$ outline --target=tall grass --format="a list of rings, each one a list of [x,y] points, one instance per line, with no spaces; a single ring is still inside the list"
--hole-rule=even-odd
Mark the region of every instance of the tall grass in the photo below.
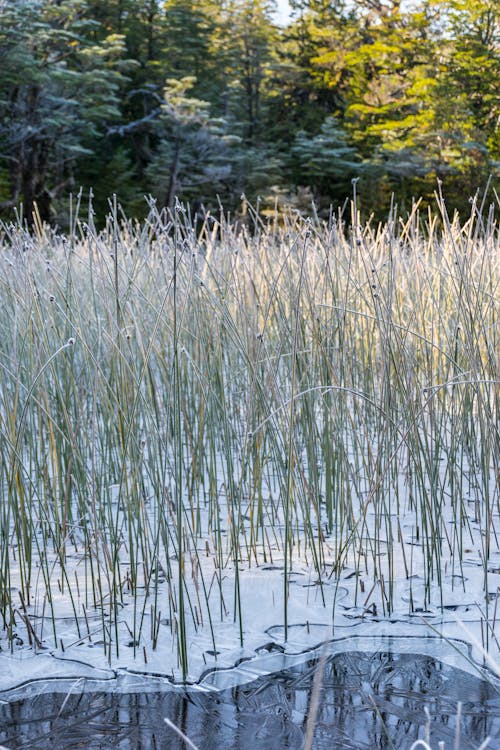
[[[181,205],[171,214],[152,209],[142,225],[122,217],[115,201],[103,232],[74,212],[71,233],[65,237],[39,225],[32,234],[16,225],[1,226],[0,283],[0,479],[1,486],[0,623],[14,648],[17,629],[22,623],[35,649],[48,639],[63,648],[57,626],[61,599],[68,606],[81,638],[92,639],[90,619],[99,623],[103,648],[110,663],[121,653],[118,626],[124,602],[132,602],[131,638],[135,649],[144,642],[144,657],[157,647],[162,619],[169,622],[183,676],[188,673],[187,627],[208,627],[216,649],[216,622],[231,613],[239,628],[241,644],[251,615],[242,605],[241,572],[282,555],[285,632],[288,625],[289,579],[298,556],[312,564],[320,589],[348,563],[380,589],[385,615],[393,611],[395,577],[411,577],[417,562],[424,579],[423,601],[409,604],[426,608],[445,575],[459,574],[475,528],[479,527],[486,585],[490,555],[498,549],[499,475],[499,231],[493,215],[475,206],[466,222],[448,218],[443,200],[438,198],[438,214],[419,215],[418,206],[404,219],[392,213],[385,225],[360,224],[355,204],[349,227],[341,219],[305,221],[291,214],[269,223],[250,210],[250,227],[228,222],[222,214],[195,225]],[[224,595],[222,579],[231,571],[232,602]],[[487,584],[482,600],[487,621],[489,601]],[[411,514],[410,533],[400,522]]]

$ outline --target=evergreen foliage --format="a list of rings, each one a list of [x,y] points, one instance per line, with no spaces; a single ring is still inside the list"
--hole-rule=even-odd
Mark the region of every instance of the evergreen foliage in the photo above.
[[[126,211],[138,215],[147,208],[144,196],[152,195],[162,207],[172,207],[176,198],[209,208],[223,203],[237,211],[243,194],[264,204],[305,191],[314,198],[320,211],[342,203],[350,192],[352,177],[358,177],[363,210],[385,213],[392,193],[404,207],[418,194],[431,201],[437,178],[443,180],[449,206],[464,208],[471,194],[500,175],[500,9],[496,0],[435,0],[404,4],[397,0],[292,0],[292,15],[285,28],[277,25],[273,0],[28,0],[3,0],[0,6],[0,213],[6,219],[22,204],[24,216],[30,224],[36,204],[41,220],[62,224],[69,193],[93,189],[97,214],[106,211],[108,197],[116,192]]]

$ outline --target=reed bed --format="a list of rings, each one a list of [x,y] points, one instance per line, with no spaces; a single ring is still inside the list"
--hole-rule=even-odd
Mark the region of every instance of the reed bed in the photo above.
[[[463,562],[473,551],[484,573],[484,590],[474,592],[486,622],[491,623],[491,559],[498,551],[499,487],[499,233],[493,212],[474,205],[467,221],[448,217],[442,200],[435,214],[390,215],[386,225],[361,224],[354,204],[349,217],[305,220],[293,215],[264,220],[249,208],[250,224],[232,223],[222,215],[194,222],[180,204],[171,215],[152,207],[148,219],[140,224],[123,218],[115,202],[102,232],[75,210],[67,236],[41,226],[29,234],[20,224],[0,227],[0,633],[13,651],[21,637],[35,649],[65,649],[60,622],[71,620],[79,639],[97,642],[112,665],[124,647],[119,631],[125,605],[130,642],[137,656],[151,662],[162,638],[174,643],[181,677],[189,675],[189,632],[204,628],[217,654],[219,622],[228,618],[236,623],[241,645],[253,613],[246,610],[240,582],[247,569],[279,561],[282,604],[279,621],[288,635],[291,577],[298,558],[309,563],[327,611],[335,611],[335,587],[346,567],[355,571],[357,598],[367,601],[366,579],[378,592],[384,617],[396,609],[394,582],[398,577],[409,581],[409,611],[426,610],[452,575],[464,581]],[[410,585],[417,573],[423,585]]]

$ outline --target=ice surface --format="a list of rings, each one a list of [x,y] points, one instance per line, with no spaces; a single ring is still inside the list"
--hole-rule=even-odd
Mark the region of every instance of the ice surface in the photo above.
[[[221,530],[217,552],[213,531],[187,541],[184,556],[184,579],[190,607],[186,606],[188,683],[219,689],[261,670],[277,671],[286,667],[287,660],[334,639],[330,648],[372,650],[386,638],[394,639],[398,649],[407,642],[412,649],[429,643],[438,635],[451,641],[469,643],[471,660],[479,670],[487,652],[491,671],[499,661],[497,604],[500,588],[500,552],[492,533],[489,559],[484,563],[484,528],[469,518],[461,561],[455,547],[444,544],[440,570],[424,570],[423,540],[417,543],[414,536],[415,510],[401,507],[398,518],[402,540],[385,543],[375,515],[366,512],[365,531],[367,549],[375,538],[380,551],[372,558],[348,549],[338,572],[338,533],[335,529],[316,544],[323,557],[320,575],[313,562],[310,539],[306,544],[304,530],[295,530],[294,547],[288,565],[288,633],[284,632],[284,568],[281,516],[276,512],[274,527],[268,530],[277,537],[266,546],[255,544],[254,552],[244,558],[245,538],[240,539],[241,549],[237,572],[241,612],[242,646],[236,596],[236,571],[230,529]],[[174,552],[169,559],[157,559],[160,572],[156,598],[140,580],[135,596],[123,589],[123,600],[111,611],[110,584],[103,576],[103,606],[92,607],[88,562],[82,552],[68,553],[65,558],[66,581],[80,580],[68,596],[68,585],[61,585],[57,554],[49,558],[53,617],[47,605],[42,574],[37,578],[32,605],[17,610],[15,638],[9,644],[5,632],[0,630],[0,695],[5,699],[20,685],[33,691],[46,689],[42,681],[50,679],[52,691],[84,677],[88,686],[130,686],[147,676],[157,688],[159,682],[181,683],[176,616],[172,609],[172,592],[177,584],[178,562]],[[447,654],[448,663],[469,670],[468,651],[448,649],[443,640],[430,647]],[[452,504],[442,505],[442,526],[458,531]],[[20,589],[19,572],[12,561],[10,572],[12,590]],[[201,528],[209,529],[207,508],[200,502]],[[229,518],[223,495],[217,505],[221,518]],[[394,607],[388,611],[388,586]],[[120,570],[126,570],[127,560],[124,552]],[[378,574],[373,567],[375,559],[379,567]],[[244,663],[230,674],[227,670]]]
[[[371,652],[390,647],[396,651],[433,655],[452,665],[478,673],[483,657],[477,644],[485,643],[484,603],[480,604],[485,572],[476,560],[464,563],[464,580],[449,576],[431,592],[431,602],[423,612],[418,606],[424,595],[422,578],[416,572],[411,579],[398,578],[394,581],[396,608],[390,613],[384,612],[384,604],[379,587],[367,582],[361,595],[354,568],[343,570],[339,581],[325,576],[321,586],[316,584],[314,572],[303,561],[295,560],[290,578],[287,639],[283,627],[283,562],[277,554],[272,564],[239,570],[243,617],[244,646],[239,644],[239,629],[231,605],[234,589],[231,567],[226,567],[222,589],[227,609],[221,620],[214,619],[215,650],[208,623],[195,627],[192,621],[188,631],[189,681],[204,689],[219,689],[253,679],[257,675],[279,671],[299,662],[305,653],[328,641],[328,654],[354,650]],[[134,691],[145,689],[144,676],[154,690],[181,680],[176,643],[169,624],[164,624],[155,651],[146,636],[150,631],[150,614],[145,609],[143,635],[136,646],[131,640],[134,614],[134,602],[125,602],[119,618],[119,654],[108,658],[100,642],[100,618],[87,615],[92,639],[87,636],[82,616],[80,621],[83,637],[77,634],[74,619],[67,610],[68,604],[61,595],[61,611],[66,614],[57,619],[59,645],[48,645],[42,652],[28,645],[27,639],[11,652],[4,639],[0,656],[0,689],[4,700],[16,694],[15,687],[22,685],[23,693],[46,690],[42,682],[50,678],[51,690],[65,690],[76,680],[85,678],[89,689]],[[500,573],[488,573],[489,590],[495,594],[500,583]],[[492,619],[488,640],[496,649],[497,622]],[[50,623],[46,622],[44,644],[50,644]],[[438,638],[437,633],[450,640],[453,646]],[[141,610],[141,601],[136,601],[135,610]],[[409,607],[410,595],[413,602],[413,613]]]

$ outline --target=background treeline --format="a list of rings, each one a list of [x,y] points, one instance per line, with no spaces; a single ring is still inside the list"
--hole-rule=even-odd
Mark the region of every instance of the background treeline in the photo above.
[[[279,203],[307,210],[313,198],[321,209],[340,204],[351,194],[353,177],[365,211],[386,212],[392,193],[401,206],[409,206],[413,195],[430,200],[440,177],[450,206],[464,210],[471,194],[500,172],[500,3],[496,0],[431,0],[402,3],[395,0],[292,0],[293,16],[285,29],[275,24],[275,3],[263,0],[2,0],[0,7],[0,216],[9,217],[20,202],[29,221],[36,202],[41,219],[65,225],[69,193],[93,190],[96,215],[102,219],[110,193],[116,193],[126,213],[140,217],[147,209],[144,195],[153,195],[159,206],[172,206],[176,196],[196,207],[219,205],[237,211],[243,194],[265,207]]]

